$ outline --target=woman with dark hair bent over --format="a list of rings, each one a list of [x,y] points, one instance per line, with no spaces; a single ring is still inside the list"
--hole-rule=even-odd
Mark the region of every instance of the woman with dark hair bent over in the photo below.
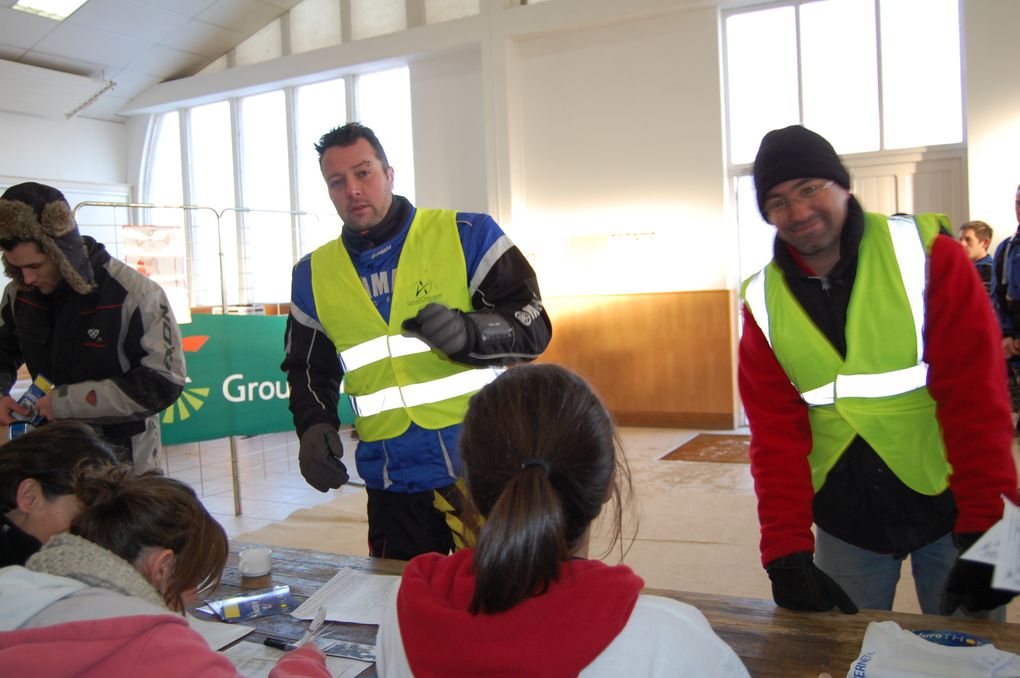
[[[229,659],[214,652],[188,624],[182,613],[201,591],[216,587],[229,552],[226,534],[187,485],[153,471],[134,477],[131,467],[121,466],[78,474],[74,489],[83,510],[71,523],[70,533],[53,536],[25,565],[0,568],[0,665],[5,676],[188,676],[237,676],[236,669]],[[282,656],[271,676],[328,676],[322,653],[312,644]]]
[[[513,367],[472,397],[459,439],[470,500],[486,521],[475,546],[447,556],[431,553],[412,559],[388,604],[378,635],[377,658],[381,676],[513,675],[518,676],[748,676],[739,658],[714,632],[699,610],[674,600],[640,594],[645,582],[625,565],[610,566],[587,558],[589,529],[607,501],[613,501],[614,542],[622,538],[621,484],[630,486],[624,457],[618,456],[613,424],[603,404],[584,381],[564,368],[546,364]]]
[[[101,439],[90,425],[75,420],[63,420],[50,423],[0,446],[0,566],[21,565],[55,534],[67,531],[72,519],[80,512],[80,504],[72,489],[74,472],[78,469],[116,465],[117,459],[110,445]]]

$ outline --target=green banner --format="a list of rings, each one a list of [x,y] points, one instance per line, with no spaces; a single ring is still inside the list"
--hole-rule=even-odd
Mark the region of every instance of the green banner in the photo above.
[[[252,435],[293,430],[293,420],[288,408],[289,386],[280,365],[284,357],[285,316],[242,316],[194,314],[191,323],[181,325],[188,379],[181,397],[161,414],[162,443],[168,445],[245,435]],[[340,414],[344,422],[353,422],[353,415],[346,397],[341,399]]]

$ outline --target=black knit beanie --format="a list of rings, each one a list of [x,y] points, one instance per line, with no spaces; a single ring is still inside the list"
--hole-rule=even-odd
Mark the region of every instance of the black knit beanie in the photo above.
[[[776,185],[792,179],[819,178],[832,180],[846,189],[850,189],[850,176],[830,143],[821,136],[799,125],[792,125],[785,128],[771,131],[764,136],[754,162],[753,171],[759,209],[764,217],[764,204],[766,196]]]
[[[30,241],[38,243],[41,251],[50,257],[69,286],[80,294],[87,294],[95,288],[93,272],[72,211],[63,194],[59,190],[33,181],[11,186],[0,197],[0,240]],[[23,285],[20,270],[10,265],[4,257],[4,269],[8,276]]]

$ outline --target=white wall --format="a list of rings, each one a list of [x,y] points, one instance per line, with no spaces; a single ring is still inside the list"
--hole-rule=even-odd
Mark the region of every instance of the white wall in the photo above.
[[[519,118],[519,190],[514,192],[524,204],[514,206],[514,228],[521,245],[536,261],[545,294],[585,294],[714,289],[726,288],[735,249],[726,245],[734,228],[726,217],[716,11],[711,9],[681,11],[522,39],[516,49],[516,72]]]
[[[123,124],[81,118],[63,119],[50,119],[0,111],[0,175],[46,182],[81,182],[101,184],[117,184],[134,183],[127,176],[126,132]]]
[[[1015,31],[1020,24],[1020,3],[1013,0],[963,0],[963,16],[965,47],[965,91],[969,181],[970,219],[986,221],[994,228],[996,243],[1012,234],[1017,224],[1013,203],[1020,179],[1020,42]]]
[[[481,56],[477,46],[448,53],[442,53],[410,63],[416,199],[420,206],[482,212],[488,211],[487,176],[486,168]]]

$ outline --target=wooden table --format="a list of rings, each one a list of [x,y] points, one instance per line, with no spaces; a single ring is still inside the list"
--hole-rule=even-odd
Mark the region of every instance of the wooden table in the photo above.
[[[822,672],[828,672],[835,678],[842,678],[859,654],[868,622],[890,620],[909,630],[936,629],[961,631],[989,640],[1000,649],[1020,654],[1020,625],[902,613],[865,610],[851,616],[839,612],[800,613],[778,608],[772,601],[648,588],[647,593],[671,598],[693,605],[702,611],[718,635],[732,647],[745,664],[752,676],[794,678],[800,676],[815,678]],[[293,595],[300,601],[310,596],[341,568],[346,567],[372,573],[399,575],[405,566],[404,561],[332,554],[308,550],[270,546],[273,550],[272,584],[289,584]],[[246,621],[257,629],[244,640],[260,642],[268,636],[298,640],[308,625],[286,614]],[[236,568],[238,549],[256,545],[231,542],[231,555],[215,597],[223,597],[240,591],[240,576]],[[330,636],[363,643],[374,643],[377,627],[371,625],[334,623]],[[374,666],[362,673],[361,677],[376,676]]]
[[[404,561],[344,555],[268,545],[236,542],[230,542],[230,555],[218,588],[212,595],[218,599],[242,592],[240,574],[237,568],[237,553],[246,547],[265,546],[272,549],[273,568],[269,585],[287,584],[299,603],[309,597],[341,569],[347,567],[375,574],[400,575],[406,565]],[[287,613],[245,621],[246,625],[255,626],[256,630],[239,641],[261,643],[267,636],[297,641],[308,627],[308,621],[298,620]],[[371,644],[375,644],[377,627],[373,625],[330,622],[329,636],[338,639]],[[369,678],[377,675],[374,666],[359,674],[359,678]]]
[[[859,657],[865,631],[869,622],[891,620],[908,630],[950,630],[969,633],[992,642],[999,649],[1020,654],[1020,625],[928,615],[863,610],[851,616],[837,611],[821,613],[794,612],[778,607],[770,600],[730,597],[721,595],[648,589],[646,593],[672,598],[695,606],[701,610],[719,636],[729,644],[743,661],[751,675],[757,677],[816,677],[824,671],[836,678],[845,676],[853,661]]]

